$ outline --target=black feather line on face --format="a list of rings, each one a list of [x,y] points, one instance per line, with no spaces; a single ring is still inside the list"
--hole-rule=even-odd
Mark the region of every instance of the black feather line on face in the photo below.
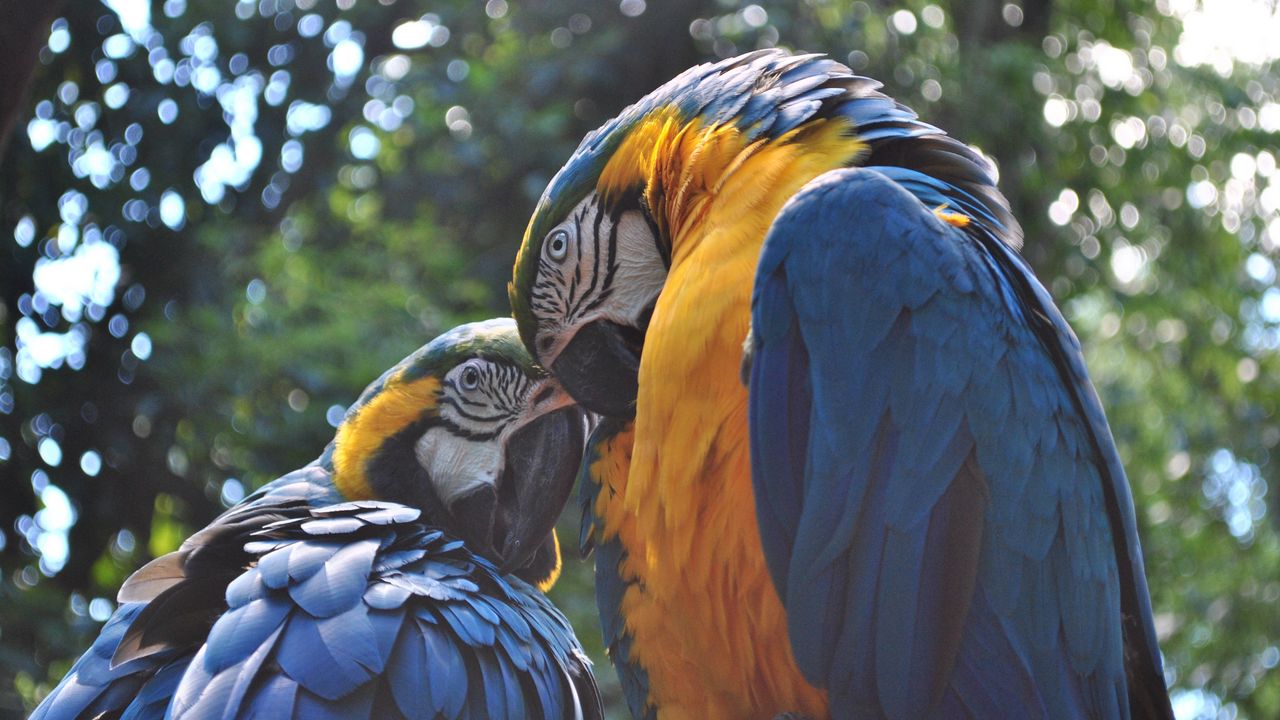
[[[455,390],[456,396],[442,395],[441,402],[447,402],[451,405],[457,408],[459,403],[474,407],[487,407],[486,403],[470,399],[465,396],[465,392],[451,379],[446,379],[443,383],[445,387]],[[459,413],[463,412],[459,407]]]
[[[432,483],[432,479],[417,457],[416,446],[424,434],[435,428],[442,428],[452,436],[472,442],[487,442],[495,440],[516,421],[523,406],[522,398],[530,379],[522,369],[497,359],[480,354],[463,361],[482,360],[480,379],[476,389],[469,392],[462,390],[453,378],[445,378],[442,384],[445,389],[439,396],[439,408],[448,406],[462,418],[492,427],[483,431],[470,430],[438,412],[428,412],[419,419],[383,441],[364,462],[364,472],[371,490],[377,499],[398,502],[422,509],[428,519],[434,522],[444,522],[448,517]],[[477,408],[493,409],[493,414],[476,413]]]
[[[571,324],[585,302],[589,301],[596,289],[599,279],[597,270],[599,250],[599,228],[603,217],[597,212],[594,216],[591,237],[587,238],[583,231],[583,221],[588,219],[587,214],[596,209],[593,203],[581,207],[572,216],[576,238],[574,264],[574,279],[570,289],[568,302],[562,308],[567,323]],[[580,296],[577,292],[583,273],[583,261],[588,239],[593,243],[593,270],[589,274],[589,283]]]
[[[669,271],[671,264],[671,244],[669,238],[664,238],[646,198],[643,194],[637,193],[636,205],[648,225],[657,250],[664,263],[664,269]]]
[[[539,259],[539,278],[545,277],[546,280],[537,284],[532,293],[533,307],[547,307],[547,303],[551,303],[551,307],[562,306],[568,301],[561,286],[565,284],[563,270],[560,265],[544,259]]]
[[[452,436],[473,442],[488,442],[496,439],[516,420],[523,405],[522,400],[529,378],[518,368],[502,362],[483,366],[479,389],[489,403],[463,399],[464,392],[449,378],[444,384],[455,392],[441,394],[440,404],[449,406],[462,417],[477,422],[498,424],[491,430],[479,432],[460,426],[454,421],[437,413],[427,415],[384,441],[365,464],[366,478],[377,499],[398,502],[420,508],[430,522],[443,523],[449,519],[446,508],[437,493],[429,473],[417,458],[416,445],[425,433],[435,428],[442,428]],[[493,415],[477,415],[464,408],[462,402],[472,406],[496,408],[499,412]]]
[[[665,242],[640,189],[626,193],[613,202],[606,202],[604,195],[595,195],[592,200],[576,210],[570,217],[577,235],[572,278],[568,283],[567,294],[564,288],[567,268],[539,259],[539,280],[531,294],[531,306],[541,326],[553,330],[562,325],[571,325],[606,302],[615,290],[613,283],[620,266],[618,247],[621,218],[627,211],[636,210],[643,217],[666,270],[670,268],[670,247]],[[592,249],[592,264],[583,288],[584,258],[589,241]],[[591,232],[589,239],[583,232],[583,221],[590,221]],[[607,235],[601,232],[606,216],[611,223]]]
[[[590,282],[581,300],[590,300],[595,292],[600,281],[599,267],[600,263],[600,228],[604,218],[599,198],[597,195],[595,202],[583,208],[584,215],[588,210],[594,211],[594,220],[592,227],[593,266],[590,275]],[[570,318],[578,316],[581,310],[582,303],[581,301],[571,309],[568,314]],[[584,239],[580,233],[578,238],[579,256],[579,267],[581,267],[581,250],[585,245]]]
[[[574,276],[569,295],[569,305],[576,300],[576,290],[582,279],[582,260],[585,244],[582,229],[584,221],[591,210],[591,206],[584,206],[573,216],[574,230],[574,245],[576,257],[574,264]],[[589,296],[594,287],[595,279],[593,274],[591,284],[584,293],[584,297]],[[595,229],[598,234],[599,218],[598,215],[595,222]]]
[[[602,285],[602,289],[598,296],[584,309],[583,313],[589,312],[601,306],[612,294],[614,290],[613,282],[619,265],[617,258],[617,248],[621,217],[625,211],[621,206],[612,210],[610,214],[611,225],[608,241],[608,257],[606,263],[606,274]],[[600,242],[597,234],[597,249]]]
[[[530,378],[518,369],[511,366],[503,365],[499,366],[501,381],[499,388],[507,404],[506,406],[513,416],[518,415],[523,405],[522,400],[531,382]]]
[[[415,447],[422,435],[432,428],[445,425],[439,417],[432,415],[412,424],[386,440],[365,464],[365,476],[370,487],[377,499],[400,503],[421,509],[427,522],[434,525],[446,522],[449,516],[443,502],[436,493],[432,480],[428,472],[417,459]]]
[[[467,439],[485,441],[497,437],[517,419],[524,406],[523,397],[531,380],[523,370],[510,364],[488,360],[486,364],[480,367],[480,378],[475,389],[469,391],[462,388],[451,378],[446,378],[443,384],[447,390],[440,395],[440,406],[449,406],[461,417],[474,422],[487,424],[499,423],[495,429],[481,432],[469,429],[442,415],[436,419],[435,426],[445,427],[451,434]],[[486,414],[468,408],[492,409],[493,414]]]
[[[447,418],[440,417],[438,425],[446,428],[453,435],[473,440],[489,440],[498,436],[515,418],[509,413],[503,412],[493,415],[478,415],[467,412],[457,402],[455,398],[446,397],[440,402],[451,407],[461,416],[478,423],[499,423],[498,427],[491,431],[476,431],[465,428]]]

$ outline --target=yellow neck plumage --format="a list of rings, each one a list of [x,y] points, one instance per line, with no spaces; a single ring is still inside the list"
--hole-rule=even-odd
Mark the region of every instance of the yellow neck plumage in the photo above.
[[[617,149],[596,186],[607,198],[640,190],[670,252],[671,263],[647,330],[641,363],[633,444],[628,442],[627,468],[611,474],[596,506],[606,537],[616,534],[627,552],[619,571],[630,584],[621,605],[632,638],[631,657],[649,673],[651,699],[667,718],[771,717],[783,711],[801,711],[814,717],[826,717],[825,694],[806,683],[791,659],[784,612],[766,571],[756,523],[747,436],[746,391],[738,380],[738,361],[749,321],[751,289],[762,241],[784,203],[808,182],[827,171],[856,163],[867,150],[844,119],[817,119],[778,137],[750,141],[737,126],[681,122],[675,112],[657,112],[641,123]],[[746,615],[725,608],[752,608]]]
[[[828,170],[851,165],[866,151],[866,144],[857,139],[846,119],[825,119],[809,122],[777,137],[749,141],[737,126],[730,124],[705,124],[700,120],[682,121],[673,108],[654,112],[630,133],[604,167],[597,186],[607,200],[640,185],[648,209],[675,257],[683,246],[700,235],[696,232],[719,203],[730,202],[735,210],[748,213],[764,231],[784,202],[807,181]]]
[[[365,465],[383,443],[422,418],[423,414],[436,405],[441,382],[431,375],[407,382],[396,376],[387,380],[382,390],[371,398],[350,417],[346,418],[338,430],[333,457],[334,469],[334,483],[343,496],[349,500],[376,499],[376,495],[368,480]]]

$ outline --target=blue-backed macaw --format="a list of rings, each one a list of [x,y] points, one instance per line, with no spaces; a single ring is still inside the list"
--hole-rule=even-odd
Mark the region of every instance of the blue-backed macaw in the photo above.
[[[581,458],[586,418],[556,383],[531,361],[509,319],[456,327],[408,357],[368,387],[344,417],[335,439],[318,460],[261,488],[183,543],[179,550],[154,560],[131,576],[119,592],[120,606],[93,645],[33,714],[35,720],[62,718],[481,718],[594,718],[602,715],[590,666],[564,616],[531,583],[545,589],[559,576],[560,558],[553,525],[570,492]]]
[[[983,157],[876,90],[880,84],[822,56],[768,50],[691,68],[588,135],[539,200],[515,265],[510,297],[524,343],[582,405],[607,417],[592,435],[585,465],[586,545],[596,545],[597,596],[605,635],[635,717],[770,718],[783,713],[818,718],[1171,718],[1127,481],[1075,336],[1017,251],[1021,233]]]

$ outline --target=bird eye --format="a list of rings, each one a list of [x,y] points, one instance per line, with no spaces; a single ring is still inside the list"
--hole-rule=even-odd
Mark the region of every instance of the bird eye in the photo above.
[[[556,230],[548,236],[546,243],[546,250],[548,257],[557,261],[562,260],[566,257],[568,250],[569,238],[568,233],[564,230]]]
[[[473,390],[477,388],[480,380],[480,372],[475,366],[469,365],[463,369],[460,380],[461,386],[464,390]]]

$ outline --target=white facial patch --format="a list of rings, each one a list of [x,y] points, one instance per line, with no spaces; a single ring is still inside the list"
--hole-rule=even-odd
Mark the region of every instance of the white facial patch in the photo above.
[[[643,314],[655,300],[666,281],[667,271],[653,229],[639,209],[609,212],[598,194],[592,192],[572,210],[564,221],[550,232],[544,242],[531,304],[539,323],[539,335],[556,338],[555,344],[539,350],[541,362],[550,365],[572,338],[576,329],[593,321],[602,319],[637,327]],[[550,241],[559,233],[564,235],[568,248]]]
[[[459,498],[485,485],[496,487],[504,461],[502,443],[496,439],[486,440],[475,440],[453,434],[445,427],[434,427],[425,432],[415,445],[415,454],[418,461],[428,472],[439,498],[447,505]]]
[[[617,257],[619,266],[613,281],[613,294],[601,308],[601,316],[621,323],[636,324],[647,307],[653,303],[666,282],[667,270],[651,227],[638,209],[622,213],[618,222],[618,244]]]

